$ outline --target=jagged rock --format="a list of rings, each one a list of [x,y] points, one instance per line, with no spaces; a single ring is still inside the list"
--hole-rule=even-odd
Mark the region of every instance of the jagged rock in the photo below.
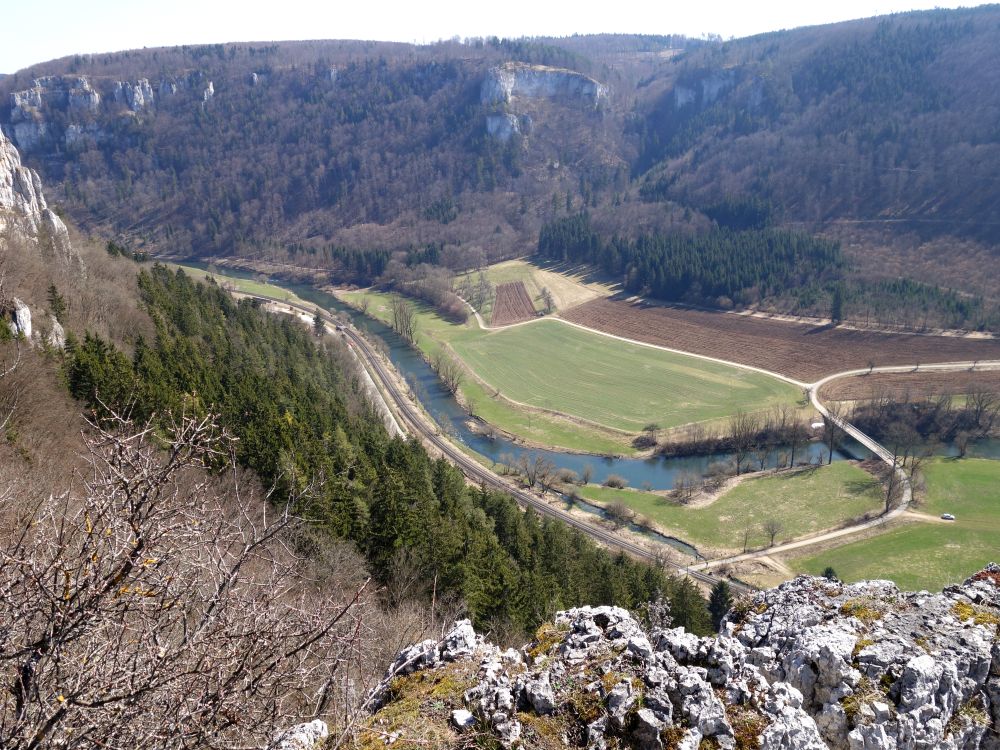
[[[530,680],[526,683],[525,690],[525,694],[528,701],[536,713],[543,715],[551,713],[556,707],[554,692],[550,682],[549,672],[545,671],[536,679]]]
[[[520,128],[517,116],[507,113],[499,114],[488,115],[486,119],[486,127],[488,135],[500,141],[505,142],[515,135],[520,133]]]
[[[73,253],[67,229],[61,219],[48,208],[42,189],[41,180],[36,172],[22,165],[18,151],[0,130],[0,234],[9,231],[36,242],[43,241],[46,247],[54,251],[57,258],[65,262],[79,262],[79,257]]]
[[[275,750],[313,750],[318,747],[319,743],[330,734],[326,723],[318,719],[307,723],[298,725],[278,735],[271,747]]]
[[[528,99],[546,98],[579,103],[595,107],[608,96],[608,87],[583,74],[565,69],[514,62],[509,62],[490,70],[481,87],[480,99],[483,104],[496,104],[509,102],[514,98],[522,97]]]
[[[66,344],[66,340],[64,328],[54,316],[49,315],[47,321],[46,328],[42,342],[45,345],[54,349],[64,349]]]
[[[213,81],[209,81],[207,85],[202,94],[202,99],[203,103],[209,101],[213,98],[215,93]]]
[[[148,79],[142,78],[133,83],[128,81],[116,81],[113,92],[113,96],[116,102],[125,105],[134,113],[151,106],[154,102],[154,94]]]
[[[30,309],[23,301],[15,297],[5,302],[0,299],[0,316],[6,321],[12,335],[17,338],[22,338],[30,341],[32,333],[32,319]]]
[[[455,727],[461,730],[467,729],[473,727],[476,722],[474,715],[470,711],[463,709],[459,709],[452,711],[451,720]]]
[[[662,750],[663,746],[660,734],[666,724],[655,715],[653,711],[647,708],[643,708],[636,713],[636,725],[631,735],[635,738],[637,750]]]
[[[769,591],[759,592],[725,618],[719,637],[702,639],[679,628],[644,630],[628,612],[616,607],[582,607],[560,612],[522,652],[503,651],[477,637],[467,621],[459,622],[441,641],[428,641],[401,652],[388,677],[405,669],[453,670],[463,663],[472,686],[457,695],[448,712],[464,711],[506,747],[532,748],[542,715],[546,733],[578,738],[593,750],[613,747],[658,750],[665,748],[743,748],[748,740],[763,750],[895,750],[930,748],[997,750],[1000,724],[1000,647],[995,623],[1000,619],[1000,568],[993,567],[940,595],[900,593],[890,582],[874,581],[846,586],[819,578],[800,577]],[[747,727],[755,727],[756,738],[746,738]]]

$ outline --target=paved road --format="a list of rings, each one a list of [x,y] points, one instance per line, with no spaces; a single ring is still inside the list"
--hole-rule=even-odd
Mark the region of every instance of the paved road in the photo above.
[[[529,492],[512,486],[464,453],[461,449],[429,428],[407,396],[397,388],[391,375],[365,339],[350,326],[342,326],[339,330],[361,356],[373,377],[378,380],[394,404],[406,431],[414,435],[419,435],[436,448],[452,463],[458,467],[469,479],[512,496],[522,506],[531,508],[540,514],[558,519],[606,545],[647,562],[656,563],[664,562],[660,556],[645,547],[631,542],[597,525],[576,517],[553,506]],[[710,587],[721,580],[726,580],[735,592],[742,593],[754,590],[749,586],[667,561],[666,564],[680,574],[688,576]],[[257,294],[249,295],[243,295],[279,303],[313,315],[315,310],[280,299]],[[333,317],[321,310],[327,322],[338,323]]]

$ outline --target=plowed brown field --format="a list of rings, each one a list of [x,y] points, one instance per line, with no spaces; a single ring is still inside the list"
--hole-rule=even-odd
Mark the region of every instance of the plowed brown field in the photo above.
[[[822,387],[821,396],[823,400],[849,401],[868,400],[879,394],[884,394],[898,400],[908,397],[915,399],[943,394],[952,395],[968,394],[977,388],[984,388],[989,391],[1000,393],[1000,370],[991,371],[935,373],[931,372],[903,373],[878,373],[835,380]]]
[[[517,281],[497,285],[491,320],[491,326],[503,326],[531,319],[536,317],[536,312],[533,304],[522,281]]]
[[[882,366],[959,361],[1000,360],[1000,340],[870,332],[786,322],[726,313],[656,306],[613,299],[599,299],[579,305],[561,314],[567,320],[623,337],[769,370],[805,382],[814,382],[829,374],[869,366],[869,362]]]

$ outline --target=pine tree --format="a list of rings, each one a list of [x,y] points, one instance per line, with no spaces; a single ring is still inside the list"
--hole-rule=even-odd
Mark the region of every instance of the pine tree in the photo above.
[[[317,337],[322,337],[325,332],[325,325],[320,311],[317,307],[313,320],[313,328],[314,332]]]
[[[711,616],[713,629],[717,630],[720,627],[722,620],[731,607],[732,603],[732,596],[729,584],[725,581],[719,581],[712,589],[710,596],[708,608]]]
[[[834,289],[832,296],[831,307],[831,319],[834,324],[838,324],[842,321],[843,317],[844,295],[842,286],[838,284]]]
[[[66,302],[63,297],[59,292],[54,284],[50,284],[48,289],[47,296],[50,311],[60,324],[65,323],[64,318],[67,308]]]

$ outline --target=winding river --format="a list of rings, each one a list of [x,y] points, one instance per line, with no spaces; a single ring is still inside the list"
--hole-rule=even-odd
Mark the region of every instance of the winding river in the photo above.
[[[516,462],[521,455],[545,457],[559,467],[581,474],[589,466],[593,482],[600,483],[613,473],[627,479],[630,487],[657,490],[671,490],[678,474],[689,472],[705,473],[711,464],[730,459],[732,454],[720,453],[683,457],[649,458],[609,457],[527,447],[502,436],[490,437],[471,427],[468,413],[444,387],[436,374],[420,354],[389,327],[349,307],[332,295],[308,285],[272,280],[270,282],[328,310],[348,315],[357,328],[378,336],[386,343],[390,360],[406,380],[425,409],[446,433],[498,466],[508,456]],[[834,461],[868,457],[868,451],[860,445],[847,443],[834,453]],[[802,460],[818,461],[825,453],[825,447],[818,443],[811,443],[799,449]],[[214,273],[235,278],[252,279],[256,274],[229,269],[213,269]],[[774,467],[780,454],[787,452],[787,448],[778,448],[768,457],[768,466]],[[186,263],[193,267],[208,269],[204,264]]]

